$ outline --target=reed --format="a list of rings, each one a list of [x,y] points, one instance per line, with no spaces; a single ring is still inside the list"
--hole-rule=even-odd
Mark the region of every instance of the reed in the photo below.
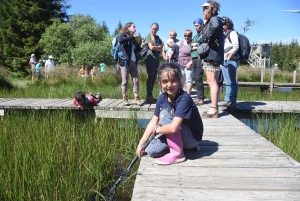
[[[93,116],[87,113],[83,116],[68,110],[58,111],[52,111],[9,111],[1,122],[0,135],[0,161],[1,165],[0,178],[0,200],[88,200],[91,195],[95,194],[100,196],[99,190],[116,179],[121,170],[128,165],[130,161],[134,156],[136,146],[142,134],[142,130],[137,124],[135,118],[122,120],[114,119],[101,119],[101,121],[96,123]],[[128,193],[128,188],[132,188],[135,176],[134,172],[138,166],[137,164],[132,171],[133,176],[124,188],[120,187],[120,192],[124,194]]]
[[[300,163],[300,123],[299,118],[300,120],[300,114],[289,114],[281,113],[283,114],[270,115],[264,114],[260,116],[258,114],[254,117],[257,122],[258,128],[258,132],[264,137],[273,143],[287,154]]]

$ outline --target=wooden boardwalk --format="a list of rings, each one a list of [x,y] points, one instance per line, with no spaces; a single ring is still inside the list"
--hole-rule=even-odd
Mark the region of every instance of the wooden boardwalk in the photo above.
[[[203,119],[205,132],[203,140],[200,144],[200,152],[186,152],[187,161],[183,163],[166,166],[160,166],[153,163],[153,159],[146,156],[142,158],[137,175],[132,198],[133,201],[145,200],[149,201],[170,200],[174,201],[217,200],[299,200],[300,196],[300,164],[291,158],[270,142],[246,126],[241,122],[225,111],[221,111],[220,118],[214,119]],[[127,118],[133,116],[139,118],[150,118],[153,113],[155,105],[146,104],[142,106],[131,105],[127,106],[122,106],[122,100],[116,99],[105,99],[91,110],[99,118]],[[54,109],[63,109],[80,110],[73,106],[71,99],[32,99],[0,98],[0,116],[4,116],[6,110],[17,109],[33,110]],[[265,113],[299,113],[300,109],[300,102],[278,102],[247,101],[238,103],[238,108],[233,112],[250,113],[248,112]],[[206,104],[198,108],[201,113],[210,107],[209,100],[206,100]]]
[[[121,99],[103,99],[97,106],[91,108],[97,118],[128,118],[133,116],[139,118],[151,118],[152,115],[155,108],[155,104],[145,104],[142,106],[138,106],[134,105],[133,100],[129,100],[130,106],[123,106]],[[79,110],[79,108],[75,107],[72,102],[72,99],[44,99],[22,98],[0,98],[0,116],[4,116],[5,110],[16,109],[40,110],[43,109],[64,109]],[[250,113],[300,113],[300,101],[238,101],[238,108],[232,110],[229,112],[236,113],[241,113],[245,114]],[[210,101],[205,99],[205,104],[198,108],[201,109],[208,109],[210,106]]]
[[[288,156],[273,144],[246,126],[238,120],[224,111],[219,119],[203,119],[204,127],[204,138],[200,145],[200,152],[186,152],[187,161],[183,163],[166,166],[162,166],[155,164],[152,158],[145,156],[141,160],[133,191],[132,201],[161,201],[165,200],[180,201],[192,201],[205,200],[209,201],[222,200],[229,201],[234,200],[238,201],[255,200],[300,200],[300,164]]]

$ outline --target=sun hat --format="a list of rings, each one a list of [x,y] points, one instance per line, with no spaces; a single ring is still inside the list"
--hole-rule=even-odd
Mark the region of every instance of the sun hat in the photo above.
[[[51,55],[47,58],[52,59],[53,59],[55,58]]]
[[[206,2],[201,6],[204,7],[209,7],[210,5],[210,4]]]
[[[34,57],[35,55],[36,54],[31,54],[31,57]]]
[[[202,18],[198,18],[194,20],[193,24],[203,24],[203,19]]]

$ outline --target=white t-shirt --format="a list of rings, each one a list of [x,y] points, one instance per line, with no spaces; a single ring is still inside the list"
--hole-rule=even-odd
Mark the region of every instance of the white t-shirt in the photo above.
[[[48,59],[47,61],[46,59],[45,66],[46,70],[47,68],[51,69],[50,68],[54,67],[54,60],[52,60]]]

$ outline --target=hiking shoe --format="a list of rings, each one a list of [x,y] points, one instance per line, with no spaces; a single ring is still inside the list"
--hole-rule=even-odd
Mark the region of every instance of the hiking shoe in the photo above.
[[[229,102],[228,106],[227,104],[227,109],[233,109],[237,108],[237,104],[233,102]]]
[[[123,105],[126,106],[130,105],[128,101],[128,97],[126,96],[124,97],[123,98]]]
[[[135,96],[135,101],[136,105],[141,106],[144,104],[140,101],[140,99],[138,95],[136,98]]]
[[[200,106],[204,104],[204,100],[199,98],[196,98],[195,103],[196,105]]]
[[[219,103],[218,101],[218,106],[225,106],[225,107],[229,105],[231,103],[228,101],[220,101]]]
[[[148,96],[145,101],[146,102],[151,104],[155,104],[157,101],[158,100],[152,97],[153,96]]]

